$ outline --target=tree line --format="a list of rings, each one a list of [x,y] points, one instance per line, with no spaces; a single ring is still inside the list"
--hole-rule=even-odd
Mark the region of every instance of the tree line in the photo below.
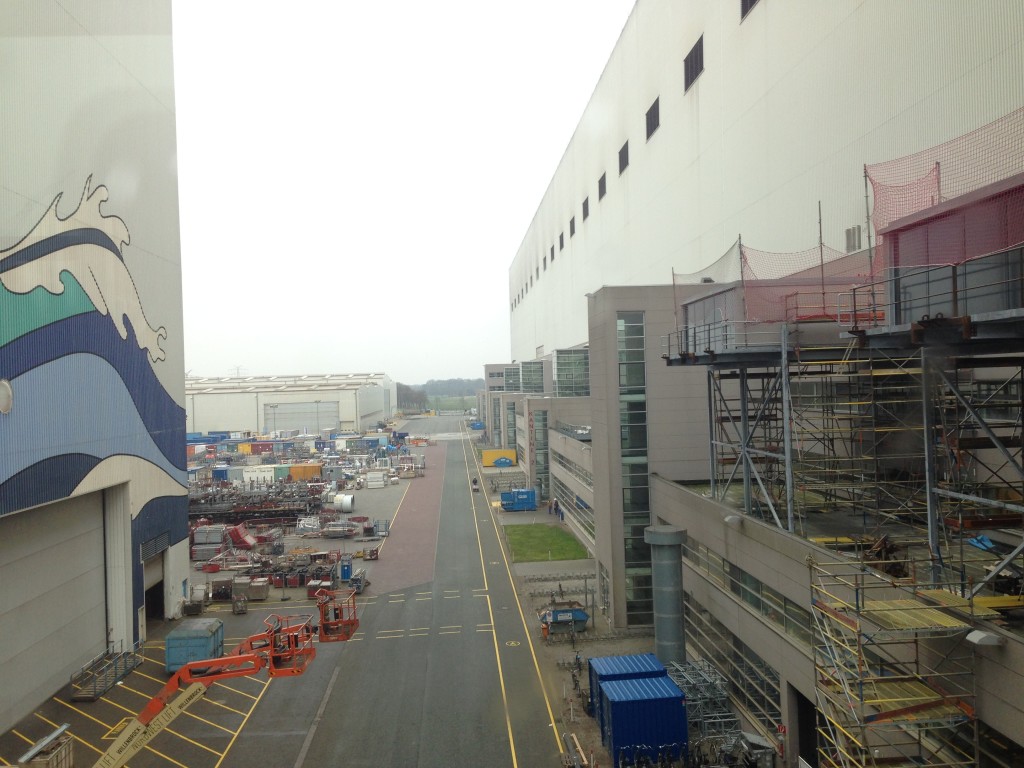
[[[420,410],[426,410],[431,406],[431,398],[454,397],[472,397],[485,387],[483,379],[463,379],[429,380],[426,384],[413,386],[397,382],[397,390],[398,408],[411,411]]]

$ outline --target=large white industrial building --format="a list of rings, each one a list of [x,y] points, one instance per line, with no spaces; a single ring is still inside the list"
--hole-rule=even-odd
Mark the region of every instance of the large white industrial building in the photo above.
[[[1020,28],[1024,8],[1012,0],[977,5],[953,0],[899,2],[786,0],[675,2],[671,0],[640,0],[632,12],[511,265],[508,278],[513,361],[529,360],[587,341],[586,295],[604,286],[672,283],[673,273],[694,273],[721,258],[738,240],[770,253],[798,251],[818,245],[820,201],[823,242],[845,250],[847,228],[861,227],[862,246],[867,246],[864,165],[906,155],[965,133],[1008,113],[1022,104]]]
[[[362,432],[390,419],[395,413],[397,402],[397,384],[384,373],[352,373],[328,375],[218,377],[187,377],[185,384],[187,432],[191,434],[206,434],[225,431],[269,435],[276,433],[327,434],[341,432]]]
[[[145,638],[146,616],[172,616],[179,609],[189,575],[184,420],[182,312],[170,2],[158,0],[129,8],[122,2],[67,3],[43,0],[0,5],[0,57],[2,61],[4,154],[0,201],[0,639],[0,729],[5,730],[65,684],[89,660],[111,650],[130,650]]]
[[[1012,600],[995,582],[1024,574],[1020,497],[1019,383],[1022,302],[1013,303],[1024,231],[1020,174],[1024,173],[1024,6],[1017,2],[889,2],[885,0],[638,0],[509,269],[512,362],[487,365],[480,405],[489,444],[517,450],[520,467],[544,497],[558,498],[570,528],[594,556],[599,610],[616,626],[659,624],[646,527],[665,524],[681,532],[686,658],[710,661],[724,674],[744,726],[779,744],[779,765],[957,765],[1012,766],[1024,763],[1023,644]],[[965,523],[963,504],[1005,512],[988,555],[964,555],[968,531],[996,518],[976,511]],[[944,455],[921,436],[937,411],[963,431]],[[951,277],[892,280],[901,263],[962,270]],[[1010,394],[992,428],[974,403],[981,392]],[[1002,298],[984,307],[962,293],[992,279]],[[880,282],[865,311],[846,307],[871,275]],[[882,419],[881,390],[903,398],[891,425]],[[1011,475],[1010,488],[995,488],[1000,473]],[[821,299],[801,305],[810,284]],[[868,609],[885,604],[889,618]]]

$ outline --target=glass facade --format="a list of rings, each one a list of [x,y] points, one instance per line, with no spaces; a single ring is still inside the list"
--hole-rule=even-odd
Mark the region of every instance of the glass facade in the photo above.
[[[593,476],[591,472],[556,450],[550,450],[551,459],[557,466],[561,467],[591,490],[593,489]]]
[[[569,350],[555,350],[554,355],[553,369],[554,381],[554,393],[556,397],[585,397],[590,395],[589,349],[571,349]]]
[[[543,359],[524,362],[520,365],[520,391],[533,394],[543,394],[545,390],[545,379],[544,372],[545,368]]]
[[[534,474],[541,498],[551,498],[550,491],[550,476],[548,426],[548,410],[535,409],[530,412],[532,423],[529,432],[530,438],[533,442],[534,468]]]
[[[551,477],[551,487],[554,497],[558,498],[560,505],[567,519],[573,523],[577,530],[587,537],[592,548],[595,544],[595,525],[593,508],[577,495],[557,477]]]
[[[649,476],[647,448],[645,334],[644,312],[624,311],[617,313],[617,346],[620,455],[624,541],[626,614],[628,625],[645,625],[653,622],[653,599],[649,545],[644,540],[644,529],[650,525]]]
[[[504,391],[509,392],[519,392],[521,383],[520,369],[519,366],[509,366],[504,368]]]
[[[703,659],[710,662],[728,679],[730,692],[747,716],[760,724],[764,733],[775,733],[778,724],[782,723],[780,681],[779,673],[752,649],[735,636],[703,606],[686,592],[685,601],[687,647]]]
[[[502,444],[502,430],[501,407],[501,402],[499,397],[493,398],[491,406],[492,410],[491,418],[489,426],[491,434],[492,445],[500,447]]]
[[[782,629],[810,653],[813,639],[811,624],[812,620],[810,612],[767,585],[761,582],[734,563],[730,562],[691,537],[686,536],[682,555],[691,565],[724,591],[730,592],[750,608]]]
[[[506,413],[505,424],[504,447],[510,449],[516,449],[516,405],[514,401],[510,401],[505,404]]]

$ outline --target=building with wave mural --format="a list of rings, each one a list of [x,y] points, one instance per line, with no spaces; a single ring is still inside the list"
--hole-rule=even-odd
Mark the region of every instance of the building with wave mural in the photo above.
[[[126,13],[106,2],[74,5],[41,1],[0,7],[0,57],[4,62],[4,157],[0,187],[0,586],[0,728],[5,728],[63,685],[85,662],[109,649],[130,648],[145,637],[146,616],[169,617],[179,612],[188,576],[182,310],[170,2],[147,3]]]

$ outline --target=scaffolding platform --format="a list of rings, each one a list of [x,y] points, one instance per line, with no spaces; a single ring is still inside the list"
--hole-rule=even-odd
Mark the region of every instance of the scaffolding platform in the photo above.
[[[883,630],[891,637],[907,635],[915,636],[940,636],[964,633],[971,629],[971,625],[936,608],[930,607],[920,600],[912,599],[898,600],[870,600],[863,603],[859,612],[861,618]]]
[[[916,592],[925,599],[952,610],[958,614],[974,618],[983,618],[987,619],[996,618],[1000,615],[999,612],[978,602],[977,599],[972,600],[946,590],[927,589]]]

